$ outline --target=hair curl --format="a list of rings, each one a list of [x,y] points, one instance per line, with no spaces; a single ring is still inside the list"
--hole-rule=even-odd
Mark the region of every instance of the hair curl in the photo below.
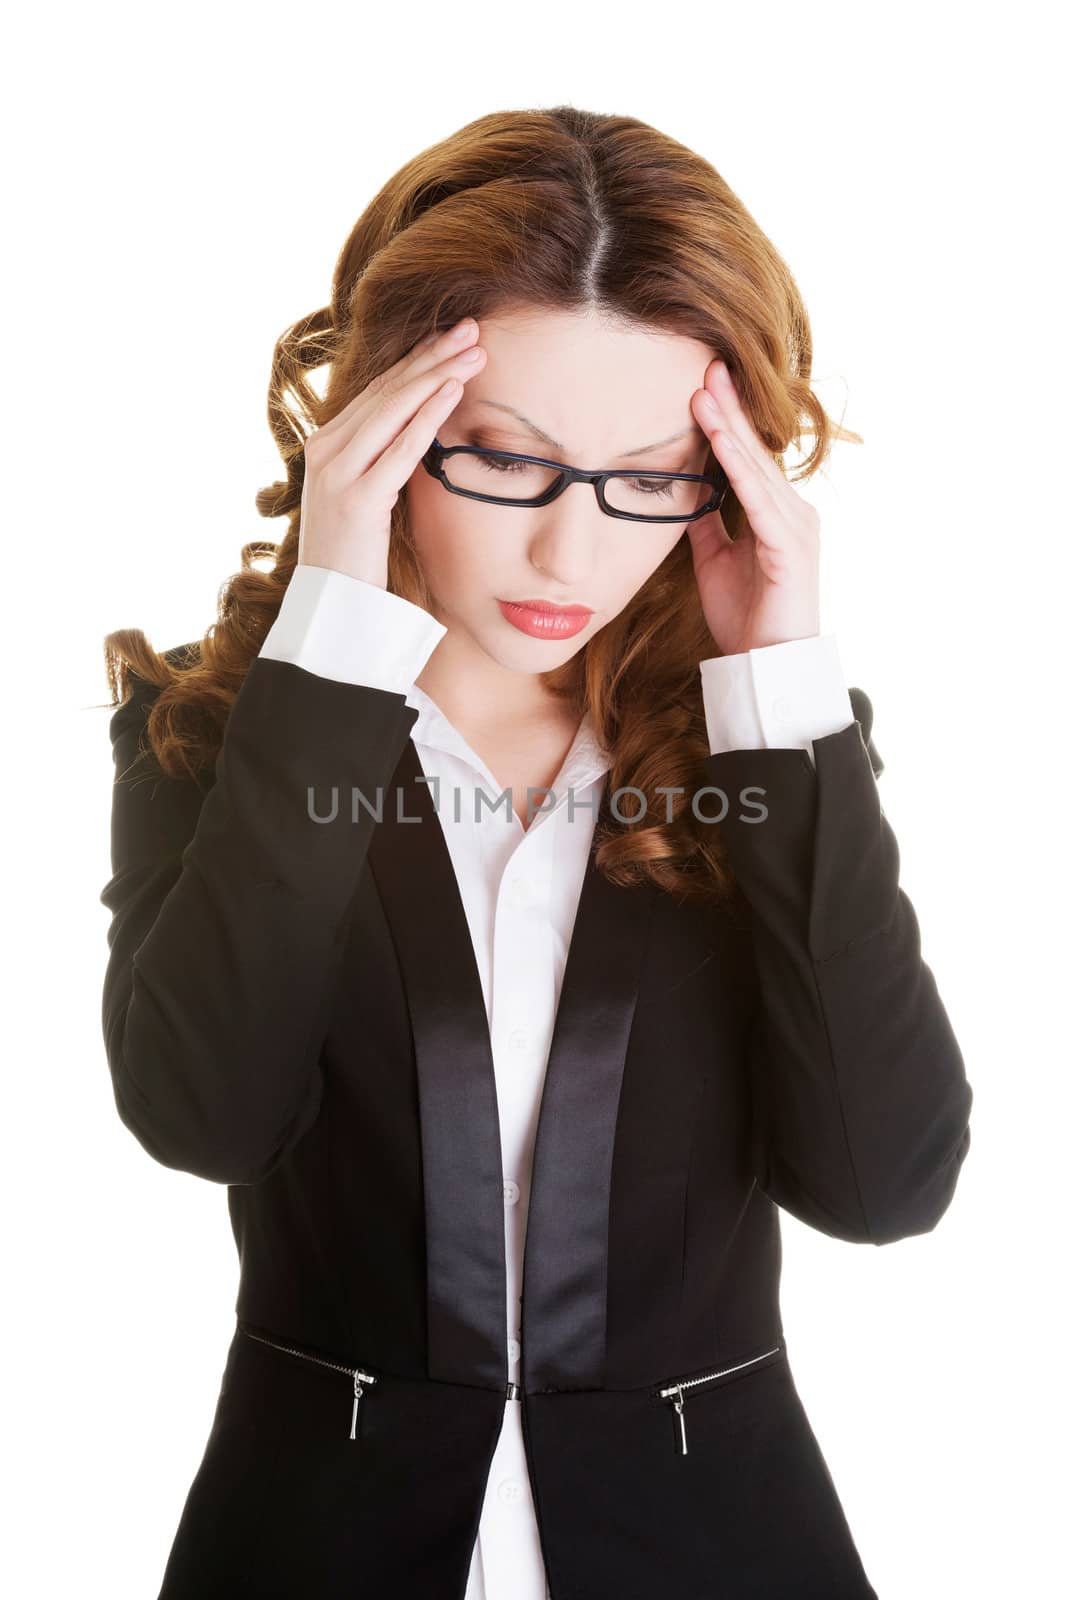
[[[164,774],[197,778],[215,761],[230,706],[277,613],[297,560],[306,439],[427,333],[517,307],[585,311],[697,339],[726,359],[748,417],[781,466],[788,447],[812,436],[794,481],[815,474],[835,437],[860,438],[831,421],[810,385],[812,344],[808,315],[787,264],[735,194],[706,159],[636,118],[562,106],[485,114],[411,159],[377,193],[354,225],[335,267],[330,304],[288,326],[274,347],[267,416],[287,474],[255,496],[262,517],[289,519],[282,543],[255,541],[241,549],[241,568],[220,588],[217,619],[197,643],[157,653],[139,628],[112,632],[103,643],[113,706],[130,698],[130,672],[157,689],[144,735]],[[642,820],[602,824],[594,843],[597,867],[617,884],[650,879],[677,897],[730,898],[735,887],[717,827],[694,818],[689,804],[708,752],[697,662],[720,653],[704,620],[687,539],[682,538],[624,609],[563,666],[544,675],[545,686],[579,713],[589,710],[595,731],[613,754],[610,789],[638,788],[648,804]],[[388,589],[429,610],[432,601],[409,534],[405,489],[393,510]],[[720,513],[731,538],[750,534],[743,509],[730,489]],[[660,785],[684,789],[670,823]],[[323,366],[331,370],[321,399],[307,376]],[[623,800],[619,813],[636,817],[639,803]]]

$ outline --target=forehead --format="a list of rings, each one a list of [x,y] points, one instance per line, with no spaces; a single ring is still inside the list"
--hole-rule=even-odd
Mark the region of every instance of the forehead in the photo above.
[[[465,393],[452,414],[457,423],[476,424],[517,437],[532,438],[530,429],[502,405],[523,414],[577,459],[613,459],[627,450],[682,432],[690,432],[695,448],[702,440],[690,407],[690,395],[703,384],[704,372],[716,351],[693,339],[648,326],[626,326],[594,311],[573,312],[526,309],[479,318],[479,343],[487,352],[486,366],[473,378],[465,381]]]

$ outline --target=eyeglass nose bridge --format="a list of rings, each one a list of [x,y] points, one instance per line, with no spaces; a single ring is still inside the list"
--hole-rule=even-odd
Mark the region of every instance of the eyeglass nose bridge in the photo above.
[[[728,486],[726,481],[715,490],[709,503],[690,514],[660,517],[625,512],[609,505],[605,495],[604,484],[607,478],[628,475],[614,470],[589,471],[516,452],[498,451],[484,452],[463,446],[444,447],[436,436],[422,460],[426,470],[452,492],[462,496],[494,504],[505,504],[532,509],[540,508],[553,502],[574,482],[593,484],[601,512],[616,519],[666,523],[691,522],[720,508]],[[444,457],[454,453],[483,453],[510,457],[554,468],[559,476],[540,496],[521,501],[479,494],[471,490],[462,490],[449,483],[444,468]],[[705,474],[672,474],[684,478],[706,478]]]
[[[558,498],[574,483],[587,483],[593,485],[599,505],[602,511],[611,513],[614,509],[607,505],[604,490],[604,480],[613,474],[607,471],[593,472],[562,464],[552,463],[560,475],[544,494],[530,504],[539,506],[551,503]]]

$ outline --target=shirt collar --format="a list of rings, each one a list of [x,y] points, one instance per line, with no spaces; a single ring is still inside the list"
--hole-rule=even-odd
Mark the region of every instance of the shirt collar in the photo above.
[[[496,781],[483,762],[433,699],[419,685],[413,685],[405,694],[406,703],[419,713],[409,736],[416,743],[451,754],[469,764],[487,784],[496,788]],[[598,739],[594,731],[591,713],[586,711],[554,783],[557,804],[561,803],[569,788],[577,793],[609,770],[613,761],[610,752]]]

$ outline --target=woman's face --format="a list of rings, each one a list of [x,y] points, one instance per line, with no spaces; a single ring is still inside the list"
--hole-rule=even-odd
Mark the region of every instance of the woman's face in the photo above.
[[[573,483],[551,503],[539,508],[497,506],[451,493],[420,465],[406,486],[411,534],[431,592],[433,614],[449,629],[453,646],[470,641],[503,668],[524,673],[546,672],[567,661],[622,610],[686,532],[687,523],[649,524],[610,517],[600,511],[593,485]],[[689,400],[717,352],[694,340],[656,330],[624,331],[595,315],[527,309],[479,320],[479,342],[488,357],[437,434],[443,446],[466,445],[524,453],[592,470],[702,472],[709,445],[693,416]],[[510,621],[498,603],[540,599],[593,612],[585,626],[569,637],[530,636]],[[485,493],[502,492],[485,468]]]

